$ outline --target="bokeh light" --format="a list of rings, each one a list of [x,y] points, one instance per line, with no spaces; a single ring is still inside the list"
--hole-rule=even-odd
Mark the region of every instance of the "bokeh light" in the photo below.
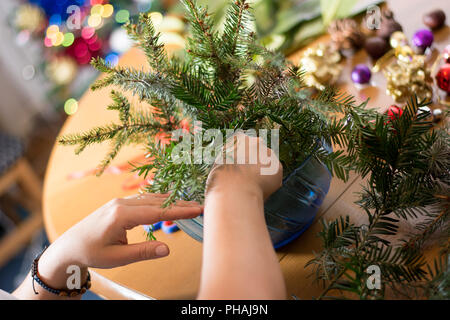
[[[64,105],[64,110],[68,115],[72,115],[76,113],[78,109],[78,103],[76,99],[72,98],[71,98],[67,100]]]
[[[75,38],[73,33],[69,32],[65,34],[64,35],[64,39],[62,43],[62,44],[64,47],[68,47],[72,45],[73,43]]]
[[[103,18],[107,18],[111,16],[112,15],[114,11],[114,7],[110,4],[106,4],[104,5],[103,6],[103,11],[101,15]]]
[[[89,27],[84,27],[81,32],[81,35],[83,39],[89,39],[93,37],[95,33],[95,28]]]
[[[47,47],[52,47],[53,45],[52,40],[50,38],[46,37],[44,40],[44,45]]]
[[[47,37],[51,37],[50,36],[59,32],[59,26],[57,25],[49,25],[49,26],[46,31],[46,32]]]
[[[128,10],[122,9],[117,12],[115,18],[117,23],[125,23],[129,20],[130,16],[130,14]]]
[[[99,4],[97,4],[91,7],[91,15],[97,15],[102,16],[102,15],[104,11],[104,6]]]
[[[102,19],[101,15],[97,14],[92,14],[88,19],[88,25],[91,27],[95,28],[99,27],[102,22]]]
[[[150,18],[154,26],[157,27],[160,25],[163,19],[163,15],[159,12],[153,12],[149,14],[149,18]]]
[[[52,25],[56,25],[60,26],[62,21],[61,15],[59,14],[53,14],[49,19],[49,24]]]
[[[138,10],[141,12],[145,12],[149,11],[152,6],[152,0],[138,0]]]
[[[22,75],[25,81],[26,79],[27,81],[33,79],[35,75],[35,67],[32,65],[26,65],[22,70]]]
[[[118,66],[117,65],[119,61],[119,55],[117,53],[111,52],[105,58],[106,63],[112,67]]]
[[[16,43],[21,46],[25,45],[29,40],[30,38],[30,32],[27,30],[23,30],[19,32],[16,38]],[[45,44],[45,41],[44,42]]]
[[[64,39],[64,34],[62,32],[58,32],[55,36],[53,42],[53,37],[52,40],[54,46],[59,46],[63,43]]]

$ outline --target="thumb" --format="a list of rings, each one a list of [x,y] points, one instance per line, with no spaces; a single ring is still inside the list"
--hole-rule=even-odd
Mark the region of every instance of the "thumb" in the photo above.
[[[140,261],[146,260],[155,259],[167,256],[170,252],[168,246],[164,243],[157,241],[148,241],[139,243],[119,246],[115,251],[116,258],[121,265],[124,265]]]

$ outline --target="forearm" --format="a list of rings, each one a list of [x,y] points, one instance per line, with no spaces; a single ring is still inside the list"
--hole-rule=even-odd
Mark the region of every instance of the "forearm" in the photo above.
[[[205,204],[204,225],[204,246],[201,284],[199,298],[204,299],[281,299],[285,298],[285,285],[277,257],[273,248],[264,218],[262,193],[256,188],[252,188],[248,181],[229,181],[229,183],[222,183],[220,189],[214,189],[209,193]]]

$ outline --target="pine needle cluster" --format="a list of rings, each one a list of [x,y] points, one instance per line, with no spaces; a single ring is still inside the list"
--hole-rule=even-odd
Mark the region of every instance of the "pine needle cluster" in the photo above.
[[[354,122],[352,138],[347,145],[347,151],[354,160],[354,170],[367,180],[357,202],[367,217],[367,224],[353,225],[348,217],[342,217],[330,222],[323,221],[323,229],[319,235],[323,242],[323,251],[319,252],[307,265],[313,268],[315,278],[326,286],[319,299],[338,296],[357,297],[364,299],[377,299],[394,296],[403,298],[432,297],[449,298],[450,286],[448,257],[450,232],[449,214],[450,195],[449,191],[450,179],[450,140],[446,128],[433,130],[433,125],[426,107],[429,103],[416,101],[413,97],[406,106],[401,116],[378,115],[374,121]],[[424,256],[424,249],[430,246],[430,237],[438,233],[441,240],[434,240],[433,245],[441,245],[441,253],[432,266],[428,265]],[[399,234],[399,224],[402,220],[415,225],[414,232],[404,235]],[[371,280],[373,265],[380,271],[380,288],[375,288],[367,283]]]

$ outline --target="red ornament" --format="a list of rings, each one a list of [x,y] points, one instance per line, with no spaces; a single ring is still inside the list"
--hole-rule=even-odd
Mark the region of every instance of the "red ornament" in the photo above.
[[[386,112],[391,121],[392,120],[393,120],[400,117],[401,116],[403,112],[402,108],[401,108],[396,105],[391,105]]]
[[[436,76],[437,83],[440,89],[444,90],[448,93],[450,93],[450,63],[445,63],[440,69]]]

